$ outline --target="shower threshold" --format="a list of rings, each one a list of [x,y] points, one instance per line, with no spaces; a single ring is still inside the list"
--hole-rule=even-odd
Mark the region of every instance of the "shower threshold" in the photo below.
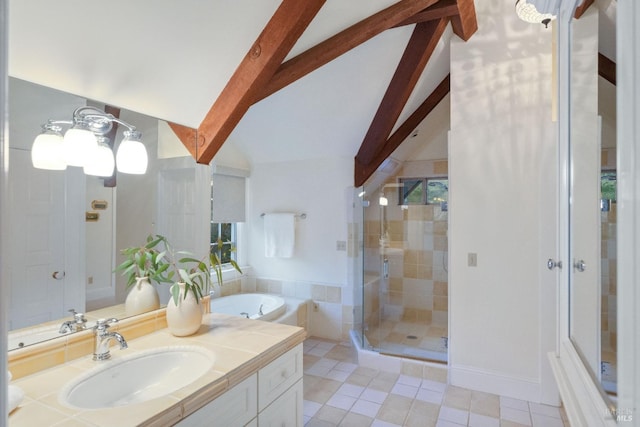
[[[358,356],[358,362],[360,366],[394,372],[400,372],[403,360],[410,360],[423,363],[430,366],[445,369],[447,368],[447,351],[442,352],[411,348],[397,349],[394,351],[382,351],[370,345],[365,335],[364,340],[364,347],[362,344],[362,337],[359,332],[351,329],[350,333],[352,344],[356,347]]]

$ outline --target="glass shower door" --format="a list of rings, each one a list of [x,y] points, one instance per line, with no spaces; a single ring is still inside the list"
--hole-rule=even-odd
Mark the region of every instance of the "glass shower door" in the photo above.
[[[368,191],[370,205],[364,209],[364,242],[363,331],[365,346],[382,353],[427,360],[446,361],[448,334],[447,263],[447,220],[446,203],[433,203],[403,204],[405,191],[415,187],[399,180]],[[424,178],[423,186],[429,185]]]

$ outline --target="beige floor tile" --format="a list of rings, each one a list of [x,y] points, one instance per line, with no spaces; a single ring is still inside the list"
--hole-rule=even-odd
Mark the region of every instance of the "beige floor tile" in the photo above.
[[[390,380],[376,377],[369,382],[368,387],[380,391],[386,392],[390,392],[393,388],[397,380]]]
[[[429,366],[425,366],[423,373],[423,378],[438,382],[445,383],[445,385],[448,381],[448,375],[446,367],[441,368],[437,368]]]
[[[320,420],[316,418],[312,418],[309,422],[305,424],[305,427],[336,427],[334,426],[336,425],[326,421]]]
[[[500,420],[500,427],[530,427],[528,426],[510,421],[504,420]]]
[[[446,389],[443,401],[443,406],[451,407],[457,409],[466,410],[470,410],[471,396],[471,391],[458,387],[450,386]]]
[[[342,409],[331,406],[325,405],[319,409],[314,418],[330,423],[334,426],[336,426],[340,423],[347,413],[347,411]]]
[[[321,357],[306,353],[304,354],[303,355],[303,366],[311,366],[321,359]]]
[[[411,407],[413,399],[396,395],[389,395],[378,412],[376,418],[380,420],[395,424],[402,425],[406,418]]]
[[[306,400],[314,401],[315,402],[324,404],[329,400],[342,384],[341,382],[333,380],[321,378],[315,385],[304,391],[304,396]]]
[[[357,373],[353,373],[347,378],[346,382],[350,384],[358,385],[363,387],[367,387],[372,381],[372,377],[358,374]]]
[[[435,422],[438,418],[440,406],[432,403],[414,400],[410,409],[409,414],[417,419],[429,420],[433,420]]]
[[[495,418],[499,418],[499,413],[500,403],[499,396],[492,394],[475,391],[471,391],[471,397],[470,412]]]
[[[324,357],[329,358],[334,360],[345,361],[349,361],[353,360],[357,358],[356,349],[352,347],[344,345],[336,345],[333,349],[328,352]]]
[[[363,415],[349,412],[338,426],[343,427],[367,427],[371,425],[373,421],[373,418],[367,417]]]

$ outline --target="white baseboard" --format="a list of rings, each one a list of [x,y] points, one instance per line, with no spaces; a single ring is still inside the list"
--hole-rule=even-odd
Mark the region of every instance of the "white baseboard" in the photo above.
[[[517,399],[540,403],[541,386],[539,382],[535,380],[512,377],[492,372],[485,371],[472,367],[457,365],[450,365],[449,376],[449,382],[453,385],[465,388],[484,392]]]

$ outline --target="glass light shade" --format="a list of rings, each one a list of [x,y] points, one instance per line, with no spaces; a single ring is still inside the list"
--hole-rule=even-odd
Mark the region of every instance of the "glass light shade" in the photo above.
[[[77,127],[73,127],[66,132],[64,136],[63,149],[63,155],[67,165],[83,167],[97,146],[97,140],[95,136],[91,131]]]
[[[129,132],[124,132],[125,137],[119,145],[116,155],[116,162],[118,171],[123,173],[134,174],[142,174],[146,173],[148,158],[146,148],[139,139],[141,133],[134,131]]]
[[[382,206],[387,206],[388,204],[388,199],[383,195],[382,194],[379,198],[379,205]]]
[[[517,16],[522,20],[526,22],[539,24],[541,23],[546,26],[550,21],[556,18],[553,14],[543,13],[538,12],[536,6],[532,4],[527,2],[527,0],[517,0],[515,7]]]
[[[98,143],[91,154],[83,169],[85,174],[95,176],[108,177],[112,176],[115,166],[115,162],[113,152],[106,144]]]
[[[67,164],[64,160],[63,155],[63,138],[60,133],[48,130],[35,138],[31,151],[31,156],[32,164],[34,168],[50,170],[64,170],[67,168]]]

